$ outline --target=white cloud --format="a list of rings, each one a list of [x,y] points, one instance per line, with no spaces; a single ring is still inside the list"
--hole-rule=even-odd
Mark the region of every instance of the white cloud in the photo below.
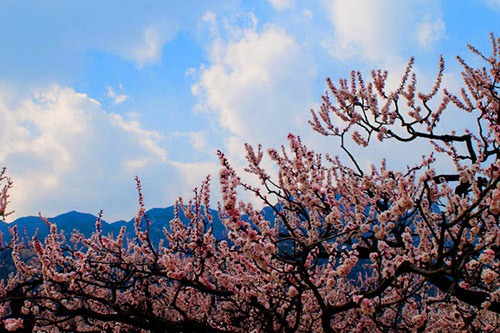
[[[390,63],[396,59],[416,41],[426,48],[428,44],[424,39],[432,37],[431,42],[436,42],[444,31],[444,22],[439,19],[440,7],[440,2],[427,0],[418,2],[409,2],[389,0],[354,0],[350,1],[337,0],[323,2],[334,31],[334,37],[325,42],[325,46],[334,57],[344,60],[354,59],[371,61],[380,64],[380,62]],[[433,17],[423,22],[419,22],[421,17]],[[439,33],[439,36],[429,36],[433,32]]]
[[[193,92],[199,97],[201,105],[218,115],[220,125],[234,135],[246,140],[270,141],[283,139],[294,127],[291,120],[296,112],[305,113],[309,102],[309,92],[311,79],[315,75],[314,68],[306,53],[296,41],[284,31],[272,26],[266,26],[260,34],[254,29],[247,29],[235,35],[240,37],[225,43],[219,40],[214,42],[212,50],[212,62],[209,66],[201,67],[199,82],[191,88]]]
[[[390,4],[386,1],[361,0],[347,1],[336,0],[331,2],[325,2],[331,22],[334,26],[335,32],[335,38],[329,46],[330,52],[336,57],[343,59],[354,57],[379,58],[386,53],[390,42],[390,36],[393,30],[389,25],[393,20],[394,16],[389,9]]]
[[[209,151],[214,154],[213,157],[215,157],[216,148],[211,145],[214,143],[209,140],[209,132],[205,130],[201,131],[176,132],[170,133],[170,137],[173,146],[178,146],[187,142],[196,152],[201,153],[205,153]]]
[[[214,24],[216,21],[217,17],[215,13],[211,11],[207,11],[202,17],[202,21],[206,23]]]
[[[48,217],[73,209],[93,213],[104,208],[106,220],[127,219],[133,217],[136,211],[136,193],[133,179],[136,174],[141,178],[149,207],[168,206],[181,193],[187,193],[203,179],[207,173],[215,170],[215,164],[185,163],[181,167],[179,163],[168,159],[166,150],[161,146],[165,138],[157,132],[145,129],[134,115],[123,116],[104,112],[98,102],[70,88],[53,86],[29,96],[19,96],[0,93],[0,118],[4,127],[0,134],[0,159],[14,181],[11,206],[16,212],[11,219],[27,215],[35,215],[40,211]],[[204,143],[204,134],[189,134],[190,139],[183,149],[201,149]]]
[[[438,42],[442,40],[445,36],[445,23],[441,17],[432,17],[428,15],[418,24],[417,29],[417,40],[420,46],[424,49],[431,49]]]
[[[131,58],[137,63],[141,69],[145,64],[156,63],[160,62],[163,44],[166,42],[166,36],[162,36],[159,29],[154,27],[146,27],[143,32],[140,40],[131,48],[130,53]]]
[[[158,143],[162,137],[158,132],[150,130],[143,129],[138,121],[134,119],[127,121],[121,116],[117,114],[109,114],[109,123],[121,129],[125,132],[127,132],[137,139],[137,141],[143,149],[152,153],[153,153],[154,157],[158,158],[162,161],[166,161],[167,157],[166,151],[158,145]]]
[[[148,160],[146,159],[131,159],[127,160],[122,161],[122,165],[127,169],[125,170],[132,171],[142,169],[146,167],[148,163]]]
[[[484,0],[488,6],[489,5],[491,8],[495,9],[500,10],[500,0]]]
[[[202,131],[204,132],[188,132],[187,134],[191,142],[191,144],[196,150],[201,151],[206,151],[209,145],[207,135],[208,135],[206,131]]]
[[[293,8],[294,6],[294,4],[293,0],[269,0],[269,1],[275,9],[279,10],[283,10]]]
[[[215,162],[203,162],[185,163],[176,161],[172,161],[172,165],[177,171],[179,178],[179,182],[190,185],[184,187],[184,188],[178,192],[171,192],[169,202],[174,202],[177,198],[181,196],[185,198],[190,198],[192,195],[192,191],[194,187],[199,187],[201,183],[206,177],[207,175],[211,175],[212,179],[217,175],[220,167],[220,165],[214,161]],[[212,190],[212,191],[217,197],[217,191]],[[217,179],[214,180],[217,182]]]
[[[192,68],[188,68],[184,73],[185,77],[192,78],[196,75],[196,68],[190,67]]]
[[[114,87],[108,86],[106,86],[107,92],[106,97],[110,98],[113,102],[112,103],[113,105],[117,105],[122,103],[129,98],[128,97],[128,96],[124,94],[117,94],[113,88]],[[122,89],[121,85],[120,87],[119,86],[120,90]]]

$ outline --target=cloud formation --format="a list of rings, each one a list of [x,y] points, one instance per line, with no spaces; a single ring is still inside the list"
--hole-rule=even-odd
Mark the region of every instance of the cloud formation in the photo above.
[[[273,7],[277,10],[282,10],[289,9],[294,7],[294,3],[293,0],[269,0],[269,1]]]
[[[112,105],[117,105],[122,103],[127,100],[128,96],[124,94],[122,94],[116,93],[114,88],[110,86],[106,86],[107,94],[106,92],[106,97],[112,99]],[[119,87],[120,90],[122,90],[121,84]]]
[[[500,0],[485,0],[485,1],[488,5],[494,9],[500,10]]]
[[[199,184],[207,172],[216,170],[214,165],[180,164],[167,158],[167,152],[162,145],[164,137],[155,131],[143,128],[136,117],[103,112],[99,102],[70,88],[53,86],[44,90],[39,90],[31,96],[10,96],[4,93],[0,95],[0,117],[5,128],[0,134],[0,159],[8,168],[8,173],[14,181],[11,208],[17,211],[11,218],[35,214],[39,211],[49,216],[73,209],[96,213],[101,209],[108,209],[110,214],[104,216],[109,220],[132,217],[135,213],[136,192],[133,179],[136,174],[140,176],[154,201],[149,203],[154,206],[165,206],[173,203],[179,194]],[[193,146],[200,145],[202,139],[193,140]],[[119,207],[130,207],[125,211],[120,211]],[[194,170],[199,172],[193,175],[188,174]],[[191,145],[187,145],[185,149],[191,149]]]
[[[167,36],[162,36],[161,29],[153,27],[149,27],[143,30],[142,37],[138,42],[138,43],[130,48],[130,50],[126,52],[126,56],[129,57],[138,64],[139,68],[145,67],[143,65],[157,63],[160,61],[162,48],[164,44],[167,40]]]
[[[429,50],[433,48],[438,42],[445,38],[445,24],[442,17],[436,16],[433,17],[429,15],[424,17],[417,27],[417,40],[420,47],[424,49]]]
[[[298,125],[295,121],[298,114],[304,114],[311,99],[310,91],[312,78],[316,75],[314,66],[299,43],[282,29],[267,24],[260,32],[255,28],[233,31],[231,36],[237,36],[226,40],[217,39],[212,45],[211,54],[211,63],[202,67],[198,82],[192,88],[193,92],[199,99],[199,106],[217,115],[219,125],[231,134],[245,141],[259,141],[265,144],[279,142]]]
[[[428,48],[430,43],[436,43],[444,37],[445,25],[440,15],[440,2],[427,0],[418,2],[408,2],[388,0],[358,0],[348,1],[337,0],[323,2],[334,31],[334,38],[326,42],[325,46],[333,56],[339,59],[346,60],[355,58],[377,63],[394,61],[404,50],[410,42],[418,43],[423,47]]]

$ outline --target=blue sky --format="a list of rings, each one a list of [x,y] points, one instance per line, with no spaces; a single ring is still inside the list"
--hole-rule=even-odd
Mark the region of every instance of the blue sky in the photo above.
[[[468,59],[467,42],[489,53],[489,32],[500,34],[500,0],[414,1],[383,0],[155,1],[17,1],[1,0],[0,6],[0,117],[2,124],[0,135],[0,165],[5,165],[15,185],[11,195],[11,208],[17,211],[10,219],[39,213],[50,217],[72,209],[96,214],[102,208],[107,220],[130,219],[137,210],[134,175],[142,179],[147,207],[163,207],[173,204],[177,196],[187,196],[209,173],[217,183],[218,164],[215,149],[224,150],[237,168],[244,168],[244,142],[261,143],[266,147],[282,145],[288,132],[300,134],[307,144],[324,152],[337,153],[337,144],[318,137],[308,126],[309,110],[319,105],[327,76],[336,79],[348,75],[351,69],[359,69],[368,74],[372,68],[386,68],[397,78],[410,56],[416,56],[416,67],[423,89],[429,86],[436,72],[439,54],[443,54],[448,65],[445,80],[453,89],[459,86],[459,69],[453,56],[460,54]],[[364,163],[378,162],[382,155],[392,156],[394,164],[405,164],[404,148],[378,147],[362,154]]]

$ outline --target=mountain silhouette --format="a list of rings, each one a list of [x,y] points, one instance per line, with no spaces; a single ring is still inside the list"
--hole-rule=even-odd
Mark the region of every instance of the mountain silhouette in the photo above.
[[[74,211],[70,211],[57,216],[47,218],[50,222],[56,224],[59,231],[63,230],[68,240],[73,231],[77,230],[88,238],[95,230],[95,224],[98,217],[91,214]],[[36,234],[38,239],[42,240],[49,234],[49,228],[41,218],[36,216],[29,216],[19,218],[10,223],[0,221],[0,230],[3,234],[3,241],[8,242],[12,239],[9,229],[17,225],[19,236],[29,241]],[[151,239],[154,244],[158,244],[159,240],[164,238],[163,228],[170,230],[169,222],[174,218],[174,206],[163,208],[154,208],[147,211],[146,215],[150,222],[150,233]],[[102,220],[102,230],[103,234],[107,234],[111,233],[116,236],[119,232],[122,226],[126,226],[126,238],[130,238],[134,237],[134,217],[127,221],[122,220],[111,223]],[[213,218],[213,234],[217,239],[225,238],[226,232],[216,210],[210,209],[209,211]],[[180,209],[179,219],[186,225],[190,222]],[[146,223],[144,217],[142,223]]]
[[[12,238],[10,231],[14,226],[17,226],[19,237],[25,241],[31,240],[34,235],[42,242],[49,233],[49,227],[39,216],[28,216],[19,218],[10,223],[4,221],[0,221],[0,231],[3,235],[2,241],[6,243],[10,242]],[[63,232],[68,242],[73,231],[76,230],[82,233],[85,237],[90,237],[95,230],[95,224],[97,220],[97,216],[91,214],[74,211],[70,211],[56,216],[47,218],[50,222],[56,224],[59,232]],[[158,245],[161,239],[165,239],[164,228],[170,232],[170,226],[169,222],[174,218],[174,206],[163,208],[154,208],[147,211],[146,215],[150,223],[149,231],[151,240],[154,245]],[[134,217],[128,221],[122,220],[116,221],[112,223],[102,220],[102,233],[105,235],[112,234],[115,236],[119,234],[121,227],[126,226],[125,239],[133,239],[135,236]],[[0,279],[5,279],[10,273],[14,272],[15,268],[11,256],[11,248],[0,252]],[[225,239],[228,234],[220,219],[216,210],[210,209],[208,213],[212,215],[213,221],[213,235],[218,239]],[[26,260],[33,255],[32,251],[28,248],[21,250],[21,257]],[[189,225],[189,220],[180,209],[179,214],[180,219],[185,225]],[[141,229],[144,230],[145,226],[145,217],[143,219]]]

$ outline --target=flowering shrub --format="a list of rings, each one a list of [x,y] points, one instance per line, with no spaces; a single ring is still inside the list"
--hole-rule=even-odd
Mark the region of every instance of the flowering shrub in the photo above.
[[[12,230],[12,255],[18,272],[0,283],[1,314],[5,329],[43,329],[52,331],[161,332],[388,332],[492,332],[500,330],[500,148],[500,40],[491,36],[493,50],[490,58],[469,46],[485,63],[485,68],[472,68],[462,59],[464,86],[457,95],[441,87],[445,61],[441,60],[435,84],[430,93],[418,93],[412,58],[398,87],[392,92],[386,88],[387,72],[373,71],[369,83],[357,72],[353,72],[350,80],[330,81],[320,110],[312,112],[311,126],[320,134],[339,138],[341,147],[349,158],[348,166],[338,157],[319,154],[306,147],[296,135],[288,135],[289,148],[267,150],[277,169],[277,177],[272,177],[261,165],[264,154],[261,147],[246,146],[249,172],[260,180],[259,188],[243,182],[223,153],[219,151],[222,200],[217,211],[227,230],[228,239],[215,239],[210,211],[210,178],[206,179],[190,201],[179,200],[175,217],[164,231],[165,238],[157,247],[152,244],[139,180],[139,211],[135,221],[135,239],[124,239],[125,228],[117,235],[104,235],[98,218],[94,235],[88,238],[75,231],[69,240],[49,221],[50,235],[42,242],[34,235],[26,245],[36,254],[29,262],[21,260],[20,250],[24,246],[16,229]],[[384,162],[364,170],[346,143],[350,136],[360,146],[369,146],[374,137],[381,141],[431,141],[435,150],[406,171],[390,170]],[[450,110],[475,116],[475,127],[463,132],[442,133],[439,125],[442,115]],[[238,188],[250,191],[274,214],[272,218],[249,203],[238,200]],[[436,166],[439,161],[452,162],[440,164],[450,168],[444,173],[439,173]],[[190,221],[186,225],[178,218],[181,210]]]

